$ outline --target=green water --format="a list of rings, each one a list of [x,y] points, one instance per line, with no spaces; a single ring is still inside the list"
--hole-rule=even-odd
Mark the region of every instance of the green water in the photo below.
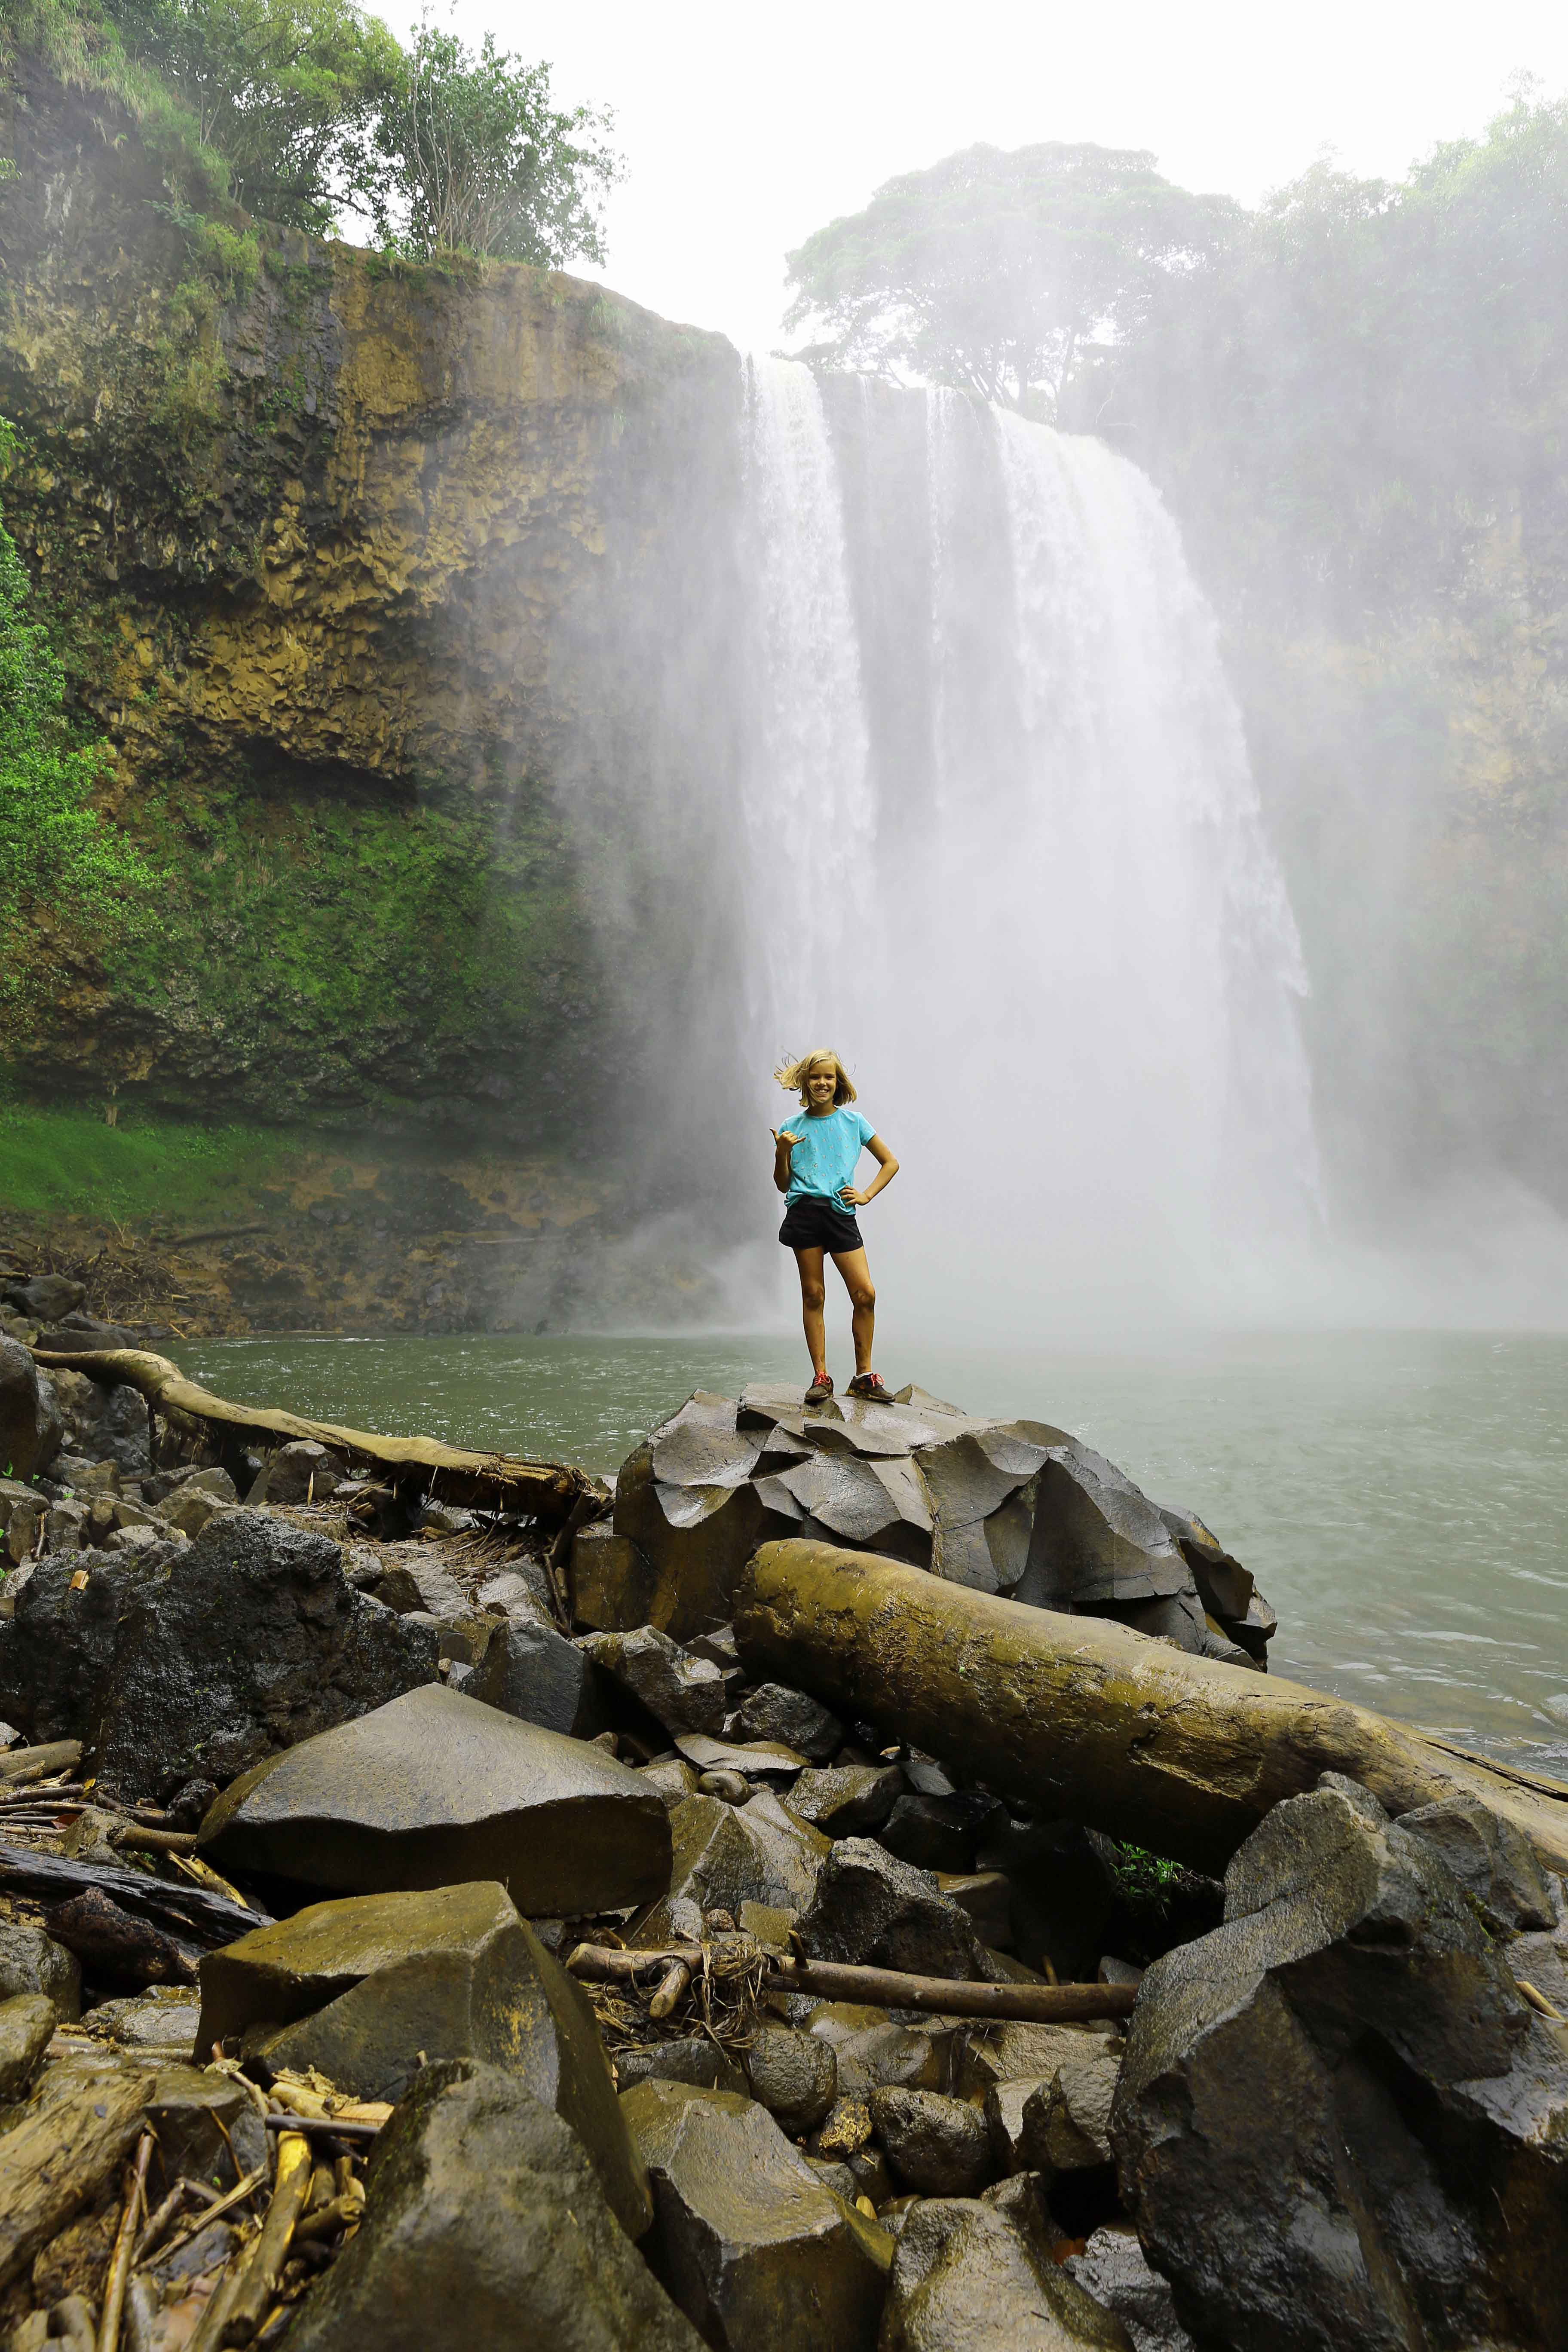
[[[1568,1772],[1568,1337],[1343,1334],[1236,1339],[1151,1357],[1010,1349],[984,1352],[926,1342],[887,1367],[972,1410],[1046,1420],[1072,1430],[1115,1459],[1156,1498],[1196,1509],[1250,1567],[1280,1616],[1274,1669],[1486,1748]],[[644,1432],[698,1387],[734,1394],[745,1381],[798,1376],[798,1340],[763,1338],[263,1339],[191,1344],[180,1351],[185,1369],[224,1394],[367,1427],[572,1459],[600,1472],[614,1470]]]

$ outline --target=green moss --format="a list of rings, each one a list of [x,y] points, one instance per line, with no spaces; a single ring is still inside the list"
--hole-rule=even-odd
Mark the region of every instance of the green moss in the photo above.
[[[110,1128],[100,1111],[0,1102],[0,1207],[36,1216],[64,1213],[105,1215],[122,1220],[153,1215],[179,1222],[233,1210],[237,1192],[251,1189],[274,1175],[294,1147],[292,1139],[279,1131],[236,1125],[215,1127],[140,1120]]]

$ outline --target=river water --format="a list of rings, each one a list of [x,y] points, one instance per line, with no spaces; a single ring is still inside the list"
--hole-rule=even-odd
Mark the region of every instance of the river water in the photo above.
[[[1160,1357],[921,1343],[884,1366],[971,1410],[1040,1419],[1071,1429],[1116,1460],[1158,1500],[1194,1508],[1249,1567],[1279,1614],[1274,1670],[1548,1770],[1568,1771],[1568,1338],[1539,1335],[1321,1334],[1210,1339]],[[182,1367],[222,1394],[363,1427],[574,1460],[598,1472],[614,1471],[642,1434],[699,1387],[733,1395],[747,1380],[797,1378],[801,1343],[775,1334],[755,1337],[233,1339],[182,1347]]]

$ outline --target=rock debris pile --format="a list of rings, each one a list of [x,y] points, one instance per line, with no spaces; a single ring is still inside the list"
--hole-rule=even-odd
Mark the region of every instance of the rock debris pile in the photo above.
[[[825,1545],[962,1585],[1010,1624],[1111,1617],[1184,1670],[1257,1694],[1273,1617],[1245,1570],[1189,1512],[1159,1509],[1104,1458],[1045,1423],[976,1420],[926,1397],[809,1413],[777,1391],[693,1399],[633,1454],[603,1515],[575,1525],[463,1508],[304,1441],[261,1455],[174,1413],[152,1429],[133,1382],[40,1370],[19,1343],[0,1342],[0,2305],[10,2352],[206,2352],[287,2343],[292,2352],[485,2352],[530,2341],[578,2352],[1154,2352],[1563,2346],[1568,2301],[1568,1897],[1519,1825],[1464,1793],[1402,1811],[1333,1771],[1240,1828],[1223,1883],[1098,1833],[1060,1788],[1002,1796],[887,1718],[792,1681],[750,1643],[742,1588],[759,1544]]]

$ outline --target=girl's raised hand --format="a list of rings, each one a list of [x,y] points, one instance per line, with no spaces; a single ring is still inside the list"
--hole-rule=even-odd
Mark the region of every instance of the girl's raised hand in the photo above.
[[[789,1130],[770,1130],[776,1143],[793,1146],[801,1140],[800,1135]]]

